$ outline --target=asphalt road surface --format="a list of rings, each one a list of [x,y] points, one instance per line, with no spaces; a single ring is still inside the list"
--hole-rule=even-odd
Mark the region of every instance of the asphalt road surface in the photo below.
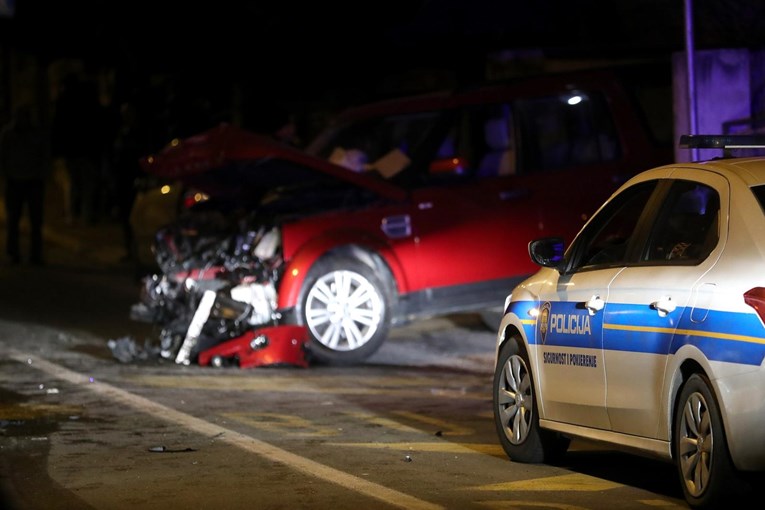
[[[559,466],[514,464],[501,452],[492,421],[491,384],[495,335],[474,315],[457,315],[419,322],[394,331],[387,343],[366,363],[353,367],[260,367],[247,369],[185,366],[158,359],[122,363],[108,349],[109,339],[151,337],[151,327],[129,321],[129,306],[137,299],[138,284],[131,266],[120,262],[119,232],[108,225],[49,231],[46,266],[1,266],[0,276],[0,509],[232,508],[285,509],[490,508],[610,509],[685,508],[676,474],[670,465],[577,441]]]
[[[460,340],[478,350],[493,337],[459,316],[457,320],[429,321],[426,328],[400,331],[373,361],[357,367],[259,368],[248,369],[183,366],[157,360],[124,364],[110,358],[101,338],[86,339],[66,331],[0,320],[2,362],[0,368],[2,480],[6,506],[12,509],[78,508],[333,508],[564,508],[684,508],[675,473],[669,465],[575,442],[562,465],[520,465],[509,461],[498,445],[491,417],[491,372],[486,354],[457,356],[432,345],[442,341],[454,347]]]

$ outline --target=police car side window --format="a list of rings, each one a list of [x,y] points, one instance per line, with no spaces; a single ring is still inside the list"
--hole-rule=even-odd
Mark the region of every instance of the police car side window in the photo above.
[[[630,245],[636,233],[639,220],[656,186],[655,180],[636,185],[626,190],[609,202],[597,215],[583,232],[578,241],[584,243],[574,251],[579,253],[580,264],[575,264],[580,268],[610,267],[623,265],[629,262],[628,258]]]
[[[686,265],[698,263],[705,259],[716,245],[719,238],[720,201],[717,192],[712,188],[696,182],[679,180],[673,183],[651,232],[644,260],[653,263]]]

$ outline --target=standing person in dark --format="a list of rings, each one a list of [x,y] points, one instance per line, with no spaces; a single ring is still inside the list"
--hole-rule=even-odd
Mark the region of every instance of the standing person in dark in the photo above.
[[[73,73],[66,78],[55,104],[52,137],[54,155],[64,158],[70,181],[71,205],[73,219],[80,219],[87,224],[94,223],[99,212],[99,195],[101,184],[101,168],[105,137],[104,111],[100,103],[96,82]]]
[[[137,194],[136,181],[141,175],[139,160],[147,149],[137,110],[134,104],[127,102],[120,106],[120,124],[113,143],[112,154],[114,189],[117,208],[118,219],[122,229],[125,249],[125,260],[134,260],[135,254],[133,232],[130,220],[131,211]]]
[[[45,184],[51,166],[49,133],[42,125],[32,106],[26,103],[18,108],[15,115],[0,133],[0,173],[5,179],[5,198],[7,222],[7,239],[6,250],[12,264],[17,264],[21,261],[20,238],[20,227],[25,205],[27,206],[30,228],[30,245],[29,262],[38,265],[43,263],[42,253],[43,247],[42,231],[44,206]]]

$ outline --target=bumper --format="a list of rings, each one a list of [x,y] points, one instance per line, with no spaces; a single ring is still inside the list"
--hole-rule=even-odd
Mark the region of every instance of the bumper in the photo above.
[[[759,369],[735,376],[725,377],[716,380],[717,390],[723,404],[723,418],[726,428],[726,433],[731,457],[736,468],[742,471],[765,471],[765,429],[763,425],[765,421],[765,369],[761,366]]]

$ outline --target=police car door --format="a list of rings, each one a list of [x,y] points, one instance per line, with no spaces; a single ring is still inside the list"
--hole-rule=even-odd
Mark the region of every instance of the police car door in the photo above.
[[[606,376],[608,382],[607,397],[608,414],[614,431],[645,437],[657,438],[667,413],[659,412],[670,404],[663,399],[668,382],[666,372],[672,337],[682,318],[690,313],[689,303],[694,289],[703,284],[708,286],[716,283],[700,280],[716,262],[720,250],[715,250],[720,238],[719,217],[721,199],[727,201],[727,183],[720,175],[694,170],[676,170],[671,177],[679,179],[664,182],[652,227],[646,237],[647,241],[637,263],[626,268],[616,276],[611,285],[604,320],[604,348]]]
[[[626,258],[632,248],[639,219],[653,189],[651,185],[634,188],[605,204],[585,227],[567,252],[567,266],[549,293],[542,293],[538,340],[540,347],[537,351],[543,410],[539,414],[545,419],[605,429],[610,428],[606,407],[606,367],[603,357],[603,312],[610,298],[608,294],[611,281],[623,270]]]

